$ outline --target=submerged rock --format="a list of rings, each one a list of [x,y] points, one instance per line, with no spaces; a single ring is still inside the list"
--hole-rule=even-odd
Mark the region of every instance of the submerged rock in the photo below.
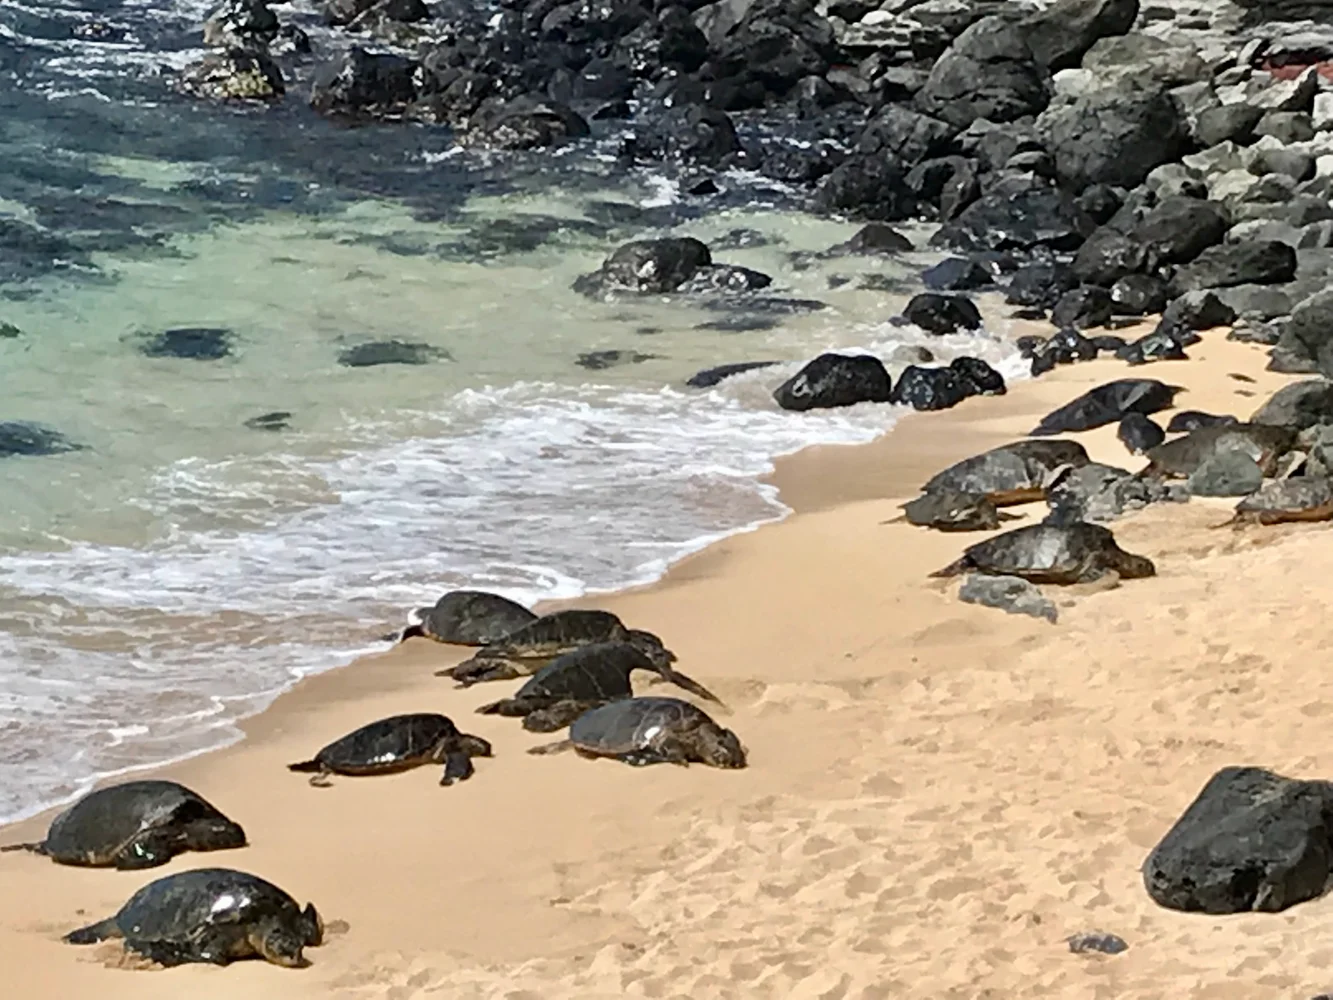
[[[289,411],[272,411],[248,419],[244,422],[244,426],[250,429],[258,430],[275,431],[288,429],[293,414]]]
[[[580,354],[575,362],[578,366],[588,370],[601,370],[631,364],[636,364],[651,360],[660,359],[660,355],[639,352],[631,350],[607,349]]]
[[[778,387],[772,397],[782,409],[798,411],[849,406],[864,402],[889,402],[892,394],[892,379],[878,358],[865,355],[848,355],[825,353],[808,362],[798,373]]]
[[[232,332],[225,328],[199,327],[170,329],[149,337],[139,349],[146,356],[156,358],[169,357],[194,360],[219,360],[231,355]]]
[[[391,340],[370,342],[345,349],[338,357],[339,364],[348,367],[365,367],[392,364],[421,365],[438,360],[452,360],[447,351],[424,343]]]
[[[178,81],[180,89],[192,95],[218,101],[272,101],[280,98],[286,91],[281,71],[265,51],[235,48],[219,52],[211,52],[181,71]]]
[[[80,450],[84,447],[74,443],[59,432],[39,424],[25,421],[0,421],[0,458],[20,456],[46,456]]]
[[[725,364],[699,371],[686,381],[686,385],[693,388],[709,388],[732,376],[748,371],[771,367],[777,365],[778,361],[753,361]]]

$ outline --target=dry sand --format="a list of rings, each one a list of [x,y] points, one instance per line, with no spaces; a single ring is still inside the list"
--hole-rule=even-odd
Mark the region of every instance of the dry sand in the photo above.
[[[661,585],[592,601],[666,637],[684,669],[724,696],[752,756],[749,770],[647,768],[521,752],[545,739],[471,710],[512,685],[457,690],[431,672],[465,654],[421,639],[304,684],[251,724],[244,744],[167,769],[245,824],[254,846],[137,873],[69,869],[23,854],[0,855],[0,975],[14,998],[510,998],[1016,998],[1301,998],[1333,987],[1333,898],[1272,915],[1187,916],[1156,908],[1140,885],[1139,863],[1217,767],[1252,762],[1296,776],[1333,777],[1333,677],[1324,654],[1333,636],[1333,533],[1321,524],[1215,532],[1228,502],[1156,506],[1113,525],[1122,546],[1157,560],[1157,578],[1059,596],[1059,625],[959,603],[956,583],[926,579],[979,536],[946,535],[884,522],[930,473],[956,459],[1022,435],[1045,411],[1105,379],[1140,374],[1190,386],[1181,406],[1247,415],[1286,378],[1263,372],[1264,353],[1213,333],[1182,362],[1134,370],[1108,361],[1077,365],[943,414],[917,415],[874,446],[812,450],[783,463],[777,478],[797,514],[783,523],[725,541],[676,567]],[[253,871],[316,903],[335,930],[304,972],[253,963],[144,972],[116,968],[116,944],[81,949],[59,943],[60,933],[113,912],[134,889],[161,874],[217,863]],[[442,710],[497,746],[469,783],[440,789],[437,768],[315,789],[283,766],[358,725],[393,712]],[[1131,947],[1119,956],[1070,954],[1063,939],[1089,929],[1119,934]],[[1098,460],[1136,467],[1107,429],[1082,436]],[[45,818],[3,831],[6,840],[41,835]]]

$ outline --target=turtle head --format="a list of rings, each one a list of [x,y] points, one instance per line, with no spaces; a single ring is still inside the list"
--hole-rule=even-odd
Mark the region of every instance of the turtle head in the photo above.
[[[247,843],[246,835],[242,827],[224,816],[220,816],[194,821],[188,825],[187,839],[190,849],[199,851],[228,849],[244,847]]]
[[[289,913],[274,917],[257,925],[251,933],[251,942],[256,952],[270,963],[287,968],[302,968],[309,964],[302,953],[311,932],[307,914],[314,912],[312,906],[307,906],[306,912],[300,914],[293,920]],[[322,940],[322,924],[315,912],[317,933]]]
[[[665,669],[677,660],[676,655],[666,648],[660,638],[654,634],[645,630],[631,629],[628,633],[627,641],[646,655],[658,669]]]
[[[457,740],[457,747],[458,751],[465,753],[470,757],[492,757],[492,746],[488,741],[479,737],[467,734],[460,734]]]
[[[701,727],[698,731],[698,750],[705,763],[711,766],[727,769],[743,769],[747,763],[747,753],[736,734],[729,729],[713,724]]]
[[[1114,568],[1121,578],[1128,579],[1138,579],[1154,576],[1156,572],[1154,563],[1146,557],[1130,553],[1124,553],[1120,556],[1118,564]]]

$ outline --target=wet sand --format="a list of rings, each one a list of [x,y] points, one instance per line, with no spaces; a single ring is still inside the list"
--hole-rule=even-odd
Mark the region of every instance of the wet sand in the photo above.
[[[981,997],[1298,998],[1333,988],[1332,899],[1275,914],[1220,918],[1168,913],[1147,899],[1138,871],[1141,860],[1219,766],[1253,762],[1296,776],[1333,777],[1333,681],[1323,653],[1333,635],[1333,537],[1327,524],[1215,531],[1232,501],[1158,505],[1112,524],[1121,546],[1155,559],[1157,578],[1056,593],[1059,625],[959,603],[956,582],[927,579],[981,535],[946,535],[886,522],[929,475],[956,459],[1022,436],[1049,409],[1110,378],[1145,376],[1187,386],[1179,407],[1247,415],[1290,378],[1265,372],[1262,350],[1224,340],[1220,329],[1190,350],[1193,360],[1131,369],[1112,361],[1076,365],[944,413],[915,415],[869,447],[812,449],[783,462],[775,478],[796,514],[782,523],[724,541],[680,564],[656,586],[576,603],[605,607],[665,638],[682,669],[719,693],[752,758],[748,770],[647,768],[522,752],[548,739],[472,709],[509,692],[517,681],[458,690],[431,672],[468,654],[420,639],[304,683],[246,726],[244,743],[161,771],[195,788],[247,827],[252,847],[211,855],[187,854],[151,872],[78,871],[23,854],[0,854],[0,964],[11,996],[127,998],[563,998],[977,998]],[[75,949],[60,934],[111,913],[140,885],[168,873],[212,864],[252,870],[318,906],[332,930],[302,972],[247,961],[226,969],[124,970],[118,944]],[[317,789],[283,767],[360,724],[401,711],[441,711],[496,745],[470,782],[441,789],[437,767]],[[1063,939],[1091,930],[1120,934],[1131,946],[1120,956],[1070,954]],[[1098,461],[1138,468],[1107,428],[1079,436]],[[48,815],[3,831],[5,841],[41,836]]]

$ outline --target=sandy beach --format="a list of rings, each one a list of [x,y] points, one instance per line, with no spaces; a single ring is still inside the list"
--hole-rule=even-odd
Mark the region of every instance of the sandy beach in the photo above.
[[[584,601],[662,635],[685,671],[720,694],[751,756],[748,770],[648,768],[522,752],[550,738],[525,733],[515,721],[472,712],[517,683],[459,690],[431,673],[468,653],[420,639],[303,684],[249,724],[244,743],[161,771],[199,791],[247,828],[251,847],[211,855],[187,854],[150,873],[70,869],[24,853],[0,855],[0,969],[13,998],[500,998],[511,1000],[653,998],[1209,998],[1307,997],[1333,987],[1333,899],[1270,915],[1195,917],[1157,908],[1140,883],[1140,862],[1219,766],[1252,763],[1298,777],[1333,777],[1333,749],[1326,737],[1333,687],[1322,653],[1333,633],[1322,608],[1333,596],[1333,548],[1326,524],[1216,531],[1232,501],[1160,504],[1111,524],[1121,545],[1156,561],[1156,578],[1060,592],[1058,625],[959,602],[956,582],[927,579],[981,536],[941,534],[887,521],[929,475],[955,460],[1021,436],[1049,409],[1112,377],[1149,376],[1189,387],[1179,406],[1246,417],[1290,377],[1264,372],[1265,352],[1210,331],[1186,361],[1130,370],[1113,361],[1078,364],[944,413],[913,415],[873,446],[808,450],[783,462],[775,478],[795,516],[723,542],[678,565],[658,586]],[[224,969],[125,970],[115,943],[80,949],[60,943],[61,933],[113,913],[136,888],[166,873],[218,864],[261,874],[319,908],[331,930],[302,972],[247,961]],[[283,767],[366,721],[405,711],[442,711],[496,746],[468,783],[440,789],[435,768],[314,788]],[[1122,955],[1070,954],[1064,939],[1083,930],[1119,934],[1130,946]],[[1137,468],[1109,428],[1079,436],[1096,460]],[[2,831],[4,842],[40,837],[50,815]],[[1016,510],[1038,520],[1044,505]]]

